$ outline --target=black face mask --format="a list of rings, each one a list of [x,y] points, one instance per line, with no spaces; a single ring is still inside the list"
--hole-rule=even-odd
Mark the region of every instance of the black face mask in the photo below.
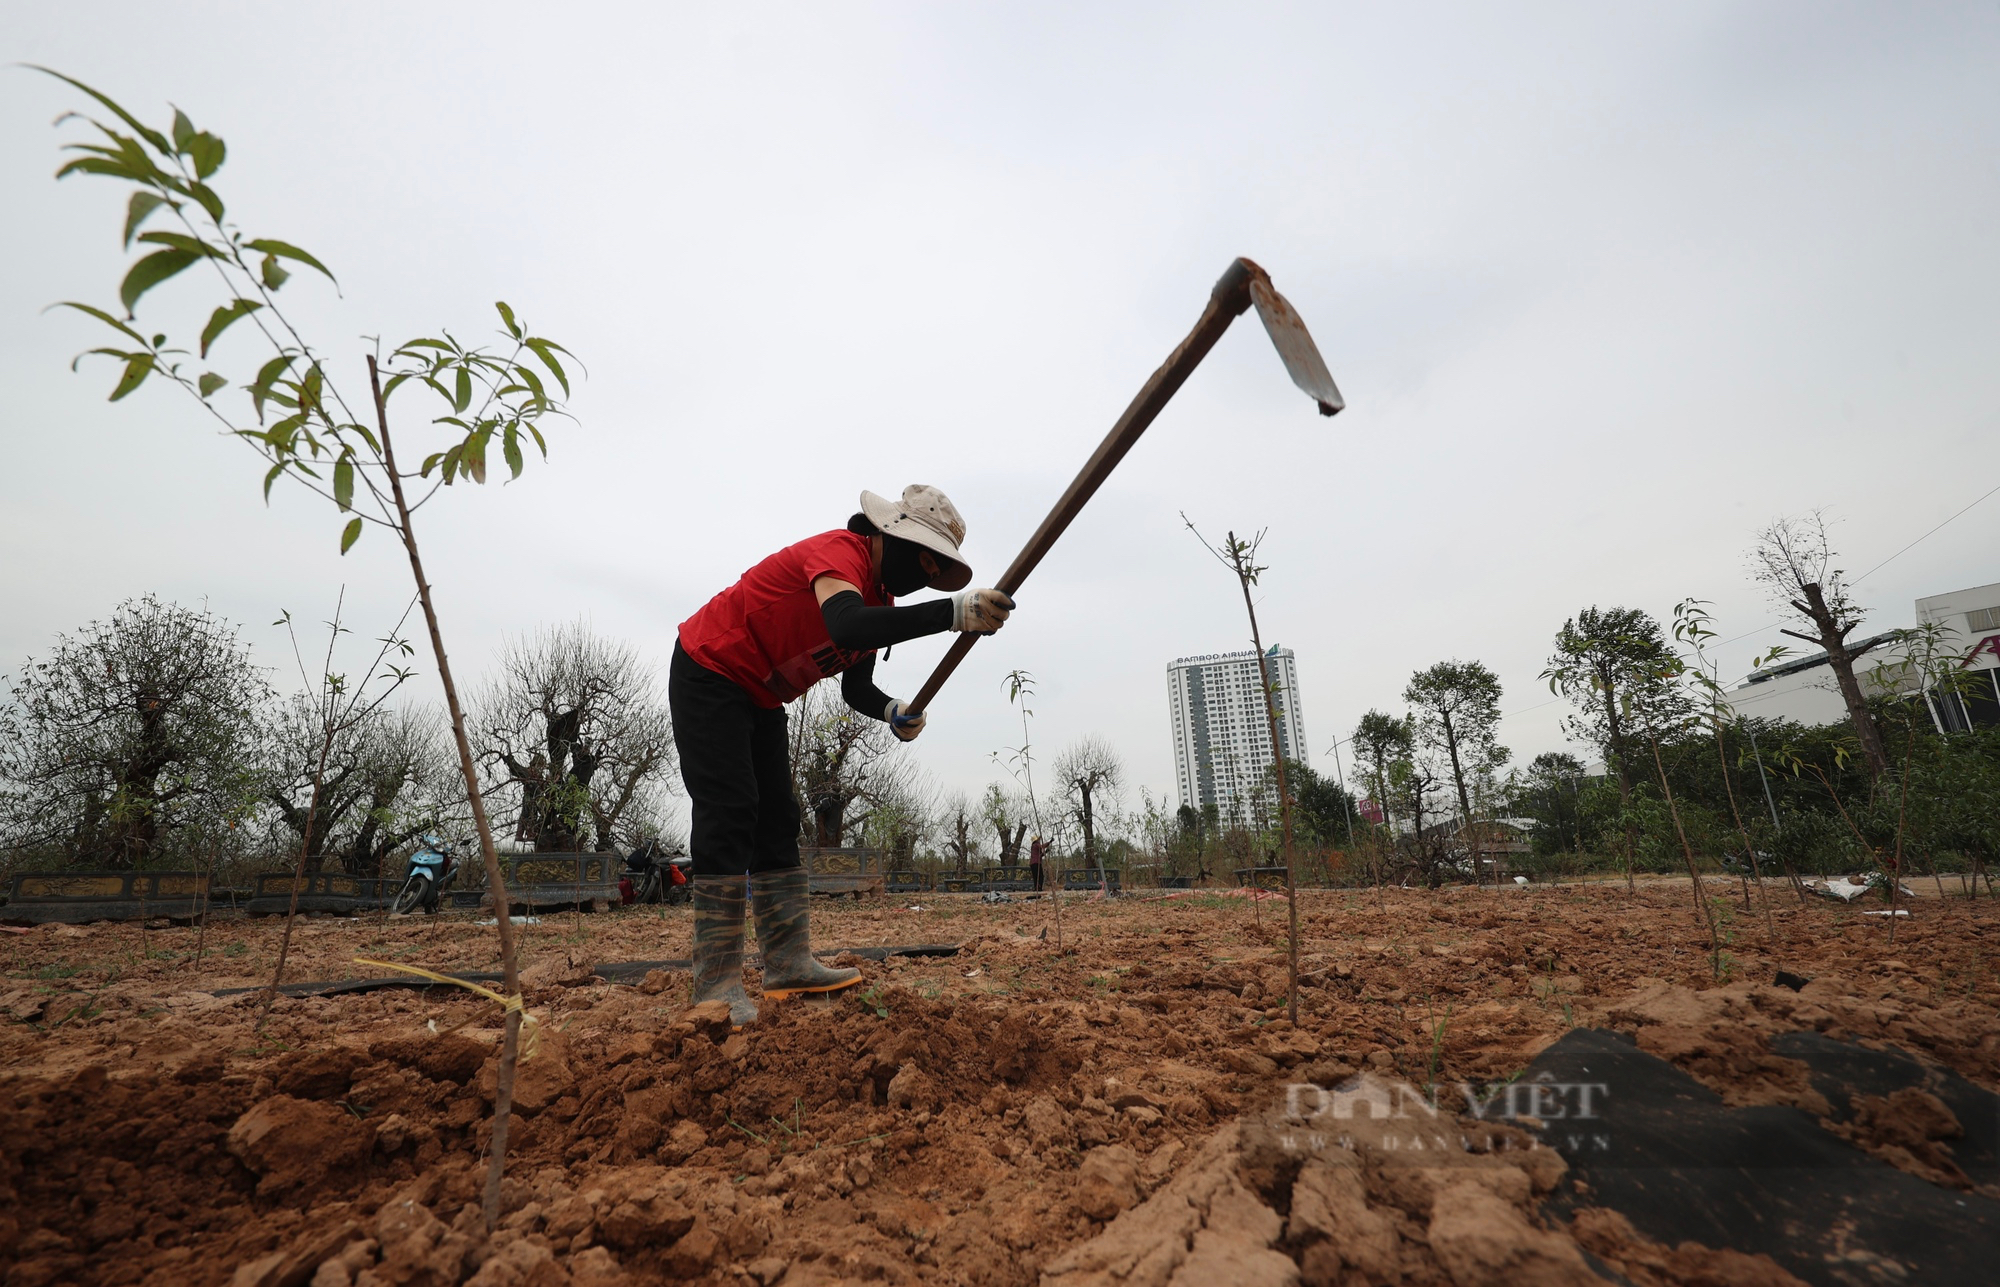
[[[881,576],[882,586],[891,596],[900,598],[929,587],[930,577],[919,561],[920,547],[913,543],[896,537],[884,535]]]

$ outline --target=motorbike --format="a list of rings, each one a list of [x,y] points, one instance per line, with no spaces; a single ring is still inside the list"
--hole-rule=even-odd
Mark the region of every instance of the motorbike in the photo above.
[[[412,914],[420,908],[428,915],[439,912],[441,896],[457,873],[458,865],[455,846],[435,836],[425,836],[410,859],[407,877],[391,907],[396,914]]]
[[[679,850],[668,851],[657,840],[649,839],[640,842],[623,861],[619,884],[621,904],[650,903],[678,904],[688,901],[690,896],[691,858]]]

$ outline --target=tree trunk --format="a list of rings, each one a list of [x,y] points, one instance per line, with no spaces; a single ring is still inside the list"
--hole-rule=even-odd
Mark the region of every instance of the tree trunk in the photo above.
[[[119,818],[115,809],[110,832],[111,848],[116,860],[113,865],[137,870],[151,857],[159,841],[159,778],[174,763],[175,751],[165,727],[164,701],[144,689],[135,695],[134,704],[141,728],[138,751],[118,770],[117,791],[125,817]]]
[[[1861,744],[1872,781],[1878,780],[1889,768],[1879,731],[1862,695],[1854,671],[1854,662],[1866,649],[1850,650],[1844,641],[1857,623],[1840,624],[1826,602],[1821,585],[1813,583],[1802,586],[1805,602],[1794,601],[1792,605],[1810,617],[1817,631],[1817,639],[1788,630],[1780,632],[1803,641],[1817,643],[1825,652],[1836,678],[1840,693]]]
[[[1705,924],[1710,937],[1712,973],[1719,979],[1722,972],[1722,949],[1713,909],[1707,902],[1694,856],[1673,794],[1666,775],[1654,732],[1649,724],[1646,731],[1660,785],[1683,852],[1697,909],[1697,922]]]
[[[1456,792],[1461,809],[1461,836],[1472,862],[1476,886],[1482,883],[1478,866],[1479,856],[1472,830],[1472,812],[1457,745],[1456,732],[1451,723],[1449,714],[1441,712],[1440,717],[1446,739],[1446,746]]]
[[[1619,719],[1615,688],[1609,665],[1605,663],[1599,667],[1602,698],[1605,704],[1610,755],[1618,777],[1622,812],[1628,815],[1625,831],[1625,863],[1629,892],[1636,892],[1636,885],[1633,869],[1637,838],[1635,825],[1628,820],[1632,790],[1624,746],[1623,732]]]
[[[495,915],[505,994],[511,999],[521,997],[520,975],[507,887],[485,809],[463,711],[450,667],[429,585],[423,569],[408,506],[394,458],[378,367],[373,354],[368,362],[381,446],[397,514],[399,534],[411,567],[445,699]],[[483,1213],[488,1231],[497,1228],[518,1058],[522,1011],[510,1004],[505,1014],[496,1085]]]
[[[813,815],[815,820],[816,842],[820,847],[842,848],[844,828],[844,814],[848,802],[836,795],[831,797],[822,796],[815,804]]]
[[[1288,1020],[1296,1025],[1298,1018],[1298,904],[1294,872],[1293,815],[1282,745],[1278,736],[1276,702],[1250,589],[1251,577],[1240,545],[1231,530],[1228,535],[1234,568],[1244,600],[1258,666],[1268,730],[1280,797],[1283,851],[1288,912]]]
[[[1393,808],[1390,798],[1390,792],[1383,760],[1377,759],[1378,771],[1374,776],[1375,799],[1382,814],[1382,825],[1388,835],[1393,836]]]

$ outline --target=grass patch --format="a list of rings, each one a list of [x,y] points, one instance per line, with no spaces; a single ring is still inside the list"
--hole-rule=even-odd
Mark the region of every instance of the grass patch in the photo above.
[[[41,965],[24,973],[15,973],[11,977],[47,981],[71,978],[81,972],[81,967],[62,962]]]

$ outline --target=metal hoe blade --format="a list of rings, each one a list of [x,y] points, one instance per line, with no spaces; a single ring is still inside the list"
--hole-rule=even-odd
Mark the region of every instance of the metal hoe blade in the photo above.
[[[1323,416],[1331,416],[1344,409],[1345,403],[1299,314],[1271,284],[1268,277],[1259,272],[1251,277],[1250,292],[1259,316],[1289,375],[1297,387],[1315,399]]]

